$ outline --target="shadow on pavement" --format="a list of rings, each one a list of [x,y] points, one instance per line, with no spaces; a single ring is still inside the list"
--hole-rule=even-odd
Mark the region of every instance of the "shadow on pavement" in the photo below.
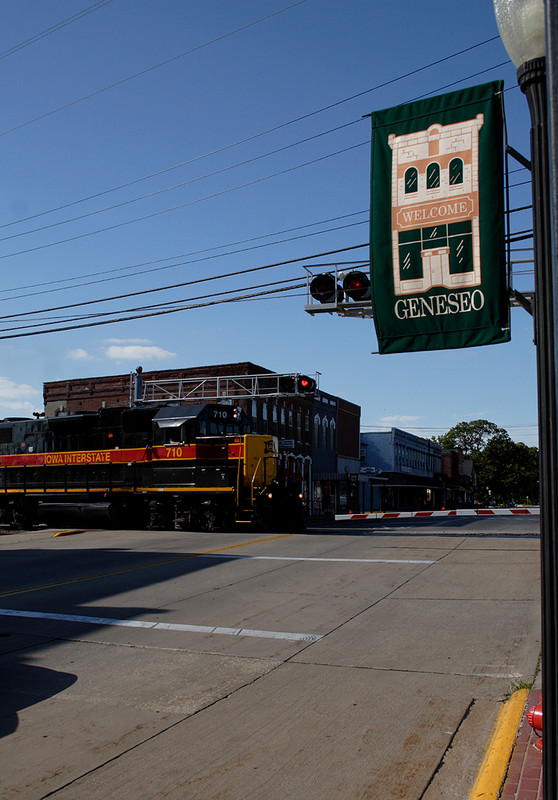
[[[11,734],[17,729],[19,721],[18,712],[26,708],[51,697],[63,691],[78,680],[75,674],[61,672],[47,668],[21,663],[21,656],[15,654],[11,656],[4,656],[0,668],[0,738]]]

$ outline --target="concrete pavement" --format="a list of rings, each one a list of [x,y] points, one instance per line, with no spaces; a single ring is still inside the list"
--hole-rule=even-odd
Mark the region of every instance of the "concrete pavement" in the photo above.
[[[460,526],[450,536],[365,529],[280,537],[202,536],[169,533],[89,532],[69,539],[34,537],[32,548],[18,535],[2,554],[11,572],[9,590],[1,599],[0,668],[13,699],[12,713],[3,719],[1,798],[118,799],[184,798],[262,800],[312,798],[463,800],[468,796],[505,692],[515,679],[532,679],[538,656],[538,543],[534,537],[468,537]],[[313,633],[313,641],[235,634],[230,631]],[[64,558],[74,573],[56,581],[51,566]],[[118,621],[165,623],[167,628],[122,626]],[[184,629],[190,624],[214,626],[212,633]],[[8,616],[17,609],[44,616]]]

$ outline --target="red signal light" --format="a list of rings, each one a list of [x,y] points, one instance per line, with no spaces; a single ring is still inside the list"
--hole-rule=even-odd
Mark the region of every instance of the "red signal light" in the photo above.
[[[370,298],[370,279],[364,272],[358,271],[351,271],[344,276],[343,283],[343,289],[346,295],[351,299],[355,301],[362,301]]]
[[[299,375],[297,381],[297,391],[302,394],[307,394],[314,393],[317,387],[316,380],[305,375]]]

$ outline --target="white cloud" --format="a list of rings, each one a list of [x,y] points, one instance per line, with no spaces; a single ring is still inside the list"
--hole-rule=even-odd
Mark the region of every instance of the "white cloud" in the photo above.
[[[95,357],[82,348],[77,348],[68,352],[68,357],[74,360],[99,360]]]
[[[41,391],[27,384],[19,384],[5,377],[0,377],[0,403],[4,403],[12,401],[21,401],[22,399],[41,395]]]
[[[17,416],[31,416],[32,413],[39,410],[38,405],[26,401],[18,402],[8,402],[0,401],[0,409],[4,414],[4,411],[9,412],[17,412]]]
[[[149,346],[136,344],[131,344],[123,345],[113,344],[107,348],[105,353],[106,357],[112,360],[119,361],[132,360],[136,361],[147,360],[165,360],[174,357],[176,354],[154,345]]]
[[[95,348],[96,355],[81,347],[68,351],[68,358],[77,361],[101,361],[105,358],[110,360],[119,362],[132,360],[149,361],[160,361],[173,358],[176,354],[154,344],[148,339],[122,339],[113,338],[104,340],[101,347]]]
[[[28,384],[19,384],[5,377],[0,377],[0,417],[7,416],[29,416],[35,411],[42,410],[42,392]]]

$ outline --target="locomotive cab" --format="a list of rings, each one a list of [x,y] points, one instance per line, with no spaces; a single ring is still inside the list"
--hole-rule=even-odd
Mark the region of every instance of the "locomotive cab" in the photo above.
[[[153,418],[154,436],[154,444],[191,444],[200,438],[208,437],[241,435],[249,431],[249,425],[248,418],[241,409],[234,406],[230,406],[211,404],[200,404],[198,405],[166,406],[159,408]]]

